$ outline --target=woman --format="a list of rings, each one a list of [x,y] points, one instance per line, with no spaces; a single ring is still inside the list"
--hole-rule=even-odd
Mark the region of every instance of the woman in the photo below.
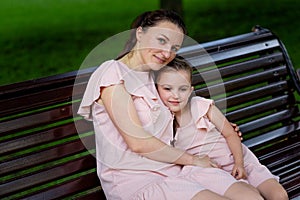
[[[172,115],[159,99],[152,77],[152,72],[160,69],[174,58],[177,50],[181,47],[186,29],[182,20],[176,13],[164,10],[158,10],[144,13],[134,21],[133,26],[134,30],[131,38],[127,44],[125,52],[117,59],[104,62],[92,75],[88,84],[78,112],[88,120],[92,120],[94,125],[96,140],[97,171],[107,199],[218,199],[227,199],[203,188],[198,182],[190,180],[191,173],[181,171],[181,165],[209,167],[215,166],[207,157],[201,158],[172,147],[168,144],[172,135]]]
[[[221,169],[229,173],[221,173],[216,169],[197,169],[199,174],[194,179],[206,188],[232,199],[244,199],[249,198],[251,194],[247,195],[243,189],[244,186],[249,187],[243,183],[239,183],[239,180],[244,179],[259,191],[266,200],[288,200],[287,194],[283,187],[278,183],[278,177],[274,176],[266,167],[262,165],[251,151],[246,146],[242,144],[239,138],[228,121],[218,108],[213,104],[213,100],[200,97],[190,97],[193,91],[192,82],[192,68],[182,59],[176,58],[170,63],[157,72],[157,88],[161,99],[164,103],[175,116],[175,128],[176,130],[174,146],[178,148],[184,149],[194,155],[207,155],[212,159],[217,162]],[[237,184],[228,190],[228,185]]]

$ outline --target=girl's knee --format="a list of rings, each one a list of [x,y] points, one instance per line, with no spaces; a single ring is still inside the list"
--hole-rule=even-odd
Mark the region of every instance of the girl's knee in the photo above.
[[[233,184],[232,184],[225,193],[224,196],[225,196],[233,200],[241,200],[239,199],[248,200],[264,200],[262,196],[260,194],[257,189],[250,185],[242,182],[238,182]]]
[[[258,186],[258,189],[263,196],[268,200],[287,200],[289,199],[288,195],[286,191],[277,181],[273,179],[269,179]]]
[[[265,198],[269,200],[288,200],[289,198],[287,192],[283,189],[281,190],[275,190],[271,192],[270,193],[268,197],[266,194]]]

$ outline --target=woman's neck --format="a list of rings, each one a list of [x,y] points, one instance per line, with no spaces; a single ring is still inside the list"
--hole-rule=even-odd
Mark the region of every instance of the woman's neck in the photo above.
[[[146,66],[144,64],[140,64],[142,63],[139,58],[136,54],[136,52],[130,52],[124,56],[120,59],[118,60],[120,61],[126,65],[131,69],[137,71],[145,71],[143,72],[149,71],[148,67],[144,67]]]

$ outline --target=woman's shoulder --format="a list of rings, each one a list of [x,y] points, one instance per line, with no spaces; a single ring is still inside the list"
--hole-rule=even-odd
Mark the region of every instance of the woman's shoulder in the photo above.
[[[106,61],[101,64],[100,65],[96,70],[97,71],[112,70],[119,69],[123,69],[125,70],[129,68],[125,65],[125,64],[118,60],[108,60]]]

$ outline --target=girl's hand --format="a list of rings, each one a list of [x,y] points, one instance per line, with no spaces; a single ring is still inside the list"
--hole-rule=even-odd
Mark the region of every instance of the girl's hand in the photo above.
[[[246,179],[247,177],[247,176],[244,166],[236,164],[235,164],[232,171],[232,176],[238,180],[241,179]]]
[[[207,168],[211,167],[216,168],[220,168],[220,166],[209,158],[206,154],[205,156],[196,156],[195,155],[193,164],[196,166]]]
[[[243,139],[242,134],[239,129],[239,126],[237,124],[233,123],[231,123],[232,126],[237,134],[240,138],[242,141]]]

